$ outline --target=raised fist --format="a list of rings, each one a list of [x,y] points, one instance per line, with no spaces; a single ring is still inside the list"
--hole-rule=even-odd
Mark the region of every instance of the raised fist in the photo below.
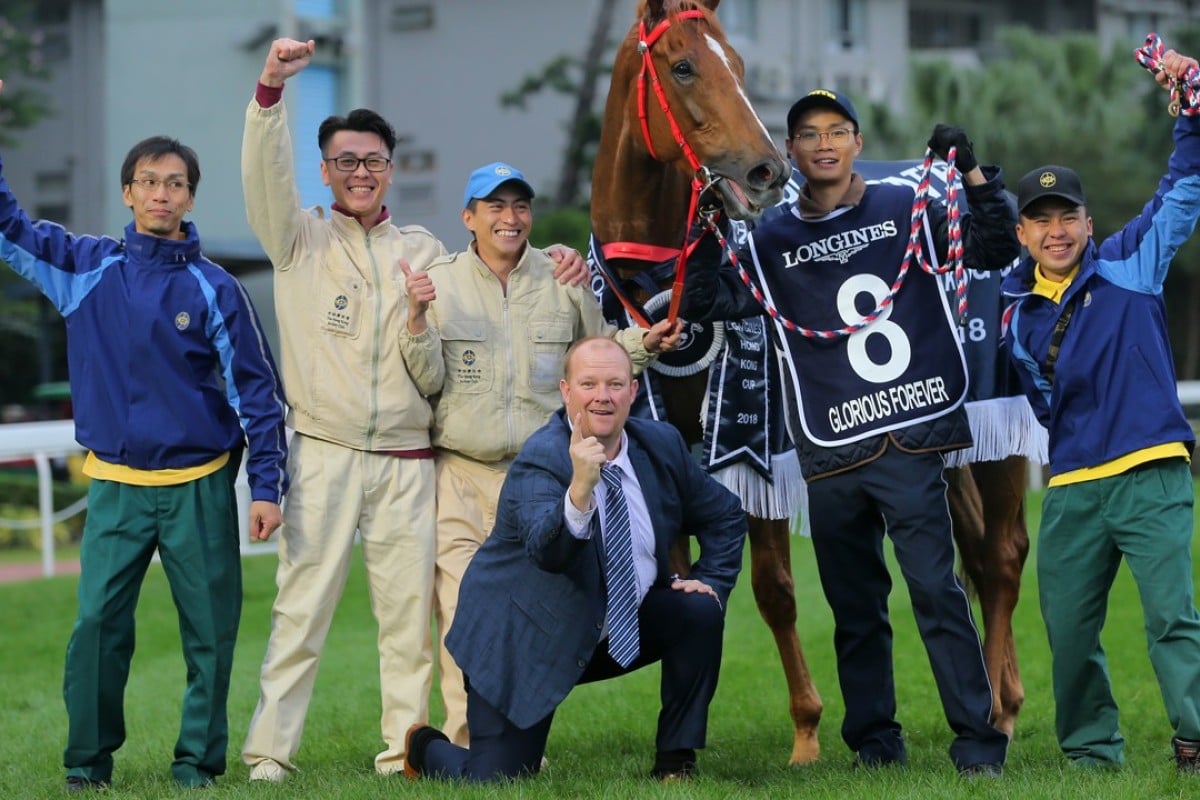
[[[949,150],[952,146],[956,148],[955,164],[960,173],[964,174],[974,169],[978,164],[973,151],[973,147],[964,130],[957,126],[938,123],[935,127],[928,142],[928,147],[939,157],[946,161]]]

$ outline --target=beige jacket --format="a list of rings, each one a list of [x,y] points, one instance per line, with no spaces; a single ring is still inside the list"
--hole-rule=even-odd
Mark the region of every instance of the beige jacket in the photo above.
[[[283,101],[265,109],[252,99],[247,112],[242,151],[242,178],[249,223],[274,267],[274,294],[281,341],[280,365],[289,412],[288,425],[301,433],[359,450],[409,450],[429,447],[432,412],[426,397],[439,389],[443,381],[442,363],[425,360],[418,369],[405,364],[398,338],[408,323],[405,280],[396,260],[405,257],[414,269],[424,268],[447,251],[429,231],[419,226],[397,227],[385,219],[367,232],[355,218],[320,208],[301,210],[293,169],[293,151]],[[427,346],[441,346],[433,329],[422,335]]]
[[[562,404],[559,388],[562,357],[572,342],[587,335],[609,335],[619,342],[630,354],[638,372],[654,359],[642,345],[643,328],[617,329],[605,321],[598,303],[587,284],[579,287],[561,286],[553,275],[554,261],[542,251],[530,246],[508,277],[507,296],[498,279],[478,257],[472,244],[469,250],[437,261],[428,269],[438,295],[427,313],[428,324],[440,334],[440,345],[414,339],[402,344],[410,364],[423,359],[445,363],[445,384],[435,401],[434,445],[488,463],[514,457],[527,438]]]

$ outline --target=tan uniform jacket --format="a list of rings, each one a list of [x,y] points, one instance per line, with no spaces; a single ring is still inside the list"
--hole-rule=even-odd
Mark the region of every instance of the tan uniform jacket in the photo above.
[[[288,423],[295,431],[359,450],[405,450],[429,447],[432,412],[426,397],[441,388],[443,371],[441,361],[424,360],[420,366],[406,365],[398,342],[407,325],[407,299],[397,259],[404,258],[417,270],[446,254],[443,245],[421,226],[397,227],[386,219],[367,231],[355,218],[320,208],[301,209],[293,169],[293,151],[283,101],[265,109],[252,99],[247,112],[242,154],[242,174],[248,220],[275,269],[274,292],[282,346],[280,364],[289,410]],[[439,347],[435,328],[415,338]]]
[[[430,327],[438,330],[440,345],[415,341],[404,345],[410,364],[423,357],[445,364],[445,382],[441,394],[435,398],[433,444],[488,464],[515,456],[530,434],[545,424],[551,413],[563,404],[559,390],[563,354],[572,342],[587,335],[610,335],[628,351],[638,372],[654,359],[641,343],[646,330],[635,327],[619,331],[605,321],[598,303],[587,284],[578,287],[562,286],[553,275],[554,261],[542,251],[530,246],[508,277],[507,295],[499,280],[477,256],[473,244],[469,250],[435,262],[428,270],[438,293],[427,314]]]

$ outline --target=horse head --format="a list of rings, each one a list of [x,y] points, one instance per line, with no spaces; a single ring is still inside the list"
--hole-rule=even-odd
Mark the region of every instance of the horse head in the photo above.
[[[698,180],[705,191],[705,202],[716,201],[732,219],[753,219],[779,201],[791,171],[750,102],[743,85],[744,63],[729,43],[714,14],[719,0],[642,0],[637,20],[616,55],[593,181],[593,228],[602,239],[677,244],[687,225],[688,186]],[[616,217],[630,217],[629,204],[640,200],[654,221],[622,231],[614,229],[597,211],[623,209]]]

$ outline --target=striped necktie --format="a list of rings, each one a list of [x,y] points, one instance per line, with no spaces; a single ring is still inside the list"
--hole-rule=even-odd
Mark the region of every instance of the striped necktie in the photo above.
[[[600,471],[606,486],[604,543],[607,555],[606,576],[608,599],[606,613],[610,656],[622,667],[626,667],[636,659],[639,653],[638,614],[638,591],[632,552],[630,520],[619,469],[611,465],[604,465]]]

